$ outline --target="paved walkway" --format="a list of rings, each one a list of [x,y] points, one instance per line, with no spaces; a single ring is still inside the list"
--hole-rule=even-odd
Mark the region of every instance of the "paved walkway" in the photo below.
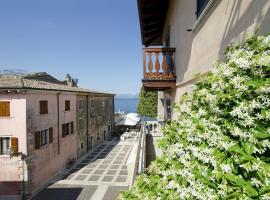
[[[121,141],[115,140],[111,141],[107,141],[100,145],[89,153],[89,154],[72,168],[62,179],[50,185],[37,194],[32,200],[105,200],[114,200],[121,190],[128,189],[128,172],[126,163],[135,140],[134,138],[127,141]]]

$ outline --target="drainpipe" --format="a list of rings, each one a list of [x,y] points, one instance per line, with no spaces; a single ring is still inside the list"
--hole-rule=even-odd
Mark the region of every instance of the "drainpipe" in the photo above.
[[[88,94],[86,98],[87,98],[86,108],[87,112],[86,111],[87,117],[86,116],[87,121],[86,125],[87,133],[87,153],[89,150],[89,97]]]
[[[58,132],[57,137],[57,141],[58,145],[57,143],[58,147],[58,156],[60,153],[60,114],[59,101],[59,97],[60,93],[61,92],[57,93],[57,131],[58,129],[57,134]]]
[[[21,155],[22,165],[23,177],[23,181],[22,188],[23,192],[22,196],[22,200],[25,200],[26,198],[26,191],[25,187],[26,189],[25,184],[25,171],[24,164],[25,158],[24,154]]]

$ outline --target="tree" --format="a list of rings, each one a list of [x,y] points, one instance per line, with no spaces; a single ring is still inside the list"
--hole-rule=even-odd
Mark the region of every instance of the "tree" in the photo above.
[[[139,101],[139,103],[137,109],[137,111],[140,115],[148,117],[156,118],[157,116],[157,102],[158,100],[157,95],[157,91],[146,91],[142,85],[140,92]]]

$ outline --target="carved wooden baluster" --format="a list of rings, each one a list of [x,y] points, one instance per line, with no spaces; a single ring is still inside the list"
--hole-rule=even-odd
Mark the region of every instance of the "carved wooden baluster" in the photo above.
[[[165,52],[162,52],[162,68],[163,72],[162,75],[163,77],[167,77],[168,76],[167,71],[168,68],[166,60],[166,56]]]
[[[170,69],[170,76],[169,74],[170,78],[172,78],[173,80],[174,76],[174,65],[173,54],[171,51],[169,54],[170,67],[169,65]]]
[[[147,78],[146,65],[146,52],[147,51],[143,50],[143,73],[144,79]]]
[[[152,52],[148,52],[148,59],[149,57],[148,64],[148,72],[149,70],[148,74],[149,76],[147,77],[152,78],[153,74],[152,72],[153,68],[152,56]]]
[[[155,67],[156,73],[155,71],[155,75],[158,79],[160,76],[160,67],[159,56],[159,52],[155,52],[155,58],[156,58],[155,63]]]

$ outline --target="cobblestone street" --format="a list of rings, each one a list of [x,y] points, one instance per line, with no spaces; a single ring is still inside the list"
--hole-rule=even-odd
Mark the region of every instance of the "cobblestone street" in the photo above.
[[[135,139],[133,139],[126,141],[121,141],[114,139],[114,140],[105,142],[94,149],[83,159],[79,162],[69,171],[65,175],[62,179],[50,185],[37,194],[33,199],[36,200],[77,200],[97,200],[101,199],[106,200],[113,200],[119,194],[120,190],[128,189],[129,182],[128,181],[128,172],[126,162],[128,158]]]

